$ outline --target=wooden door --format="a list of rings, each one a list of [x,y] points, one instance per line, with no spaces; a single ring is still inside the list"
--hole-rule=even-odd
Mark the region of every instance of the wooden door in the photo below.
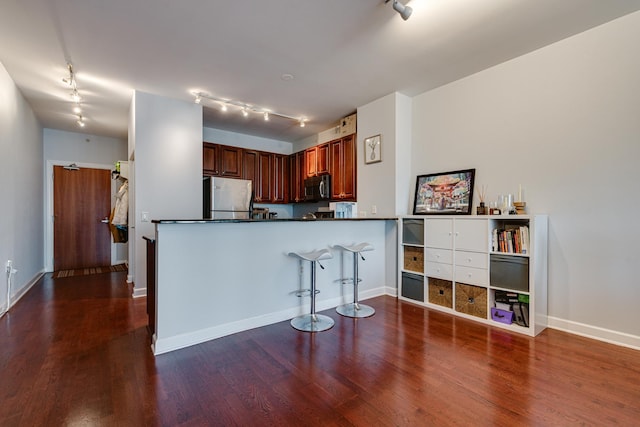
[[[110,170],[102,169],[81,168],[77,170],[68,170],[60,166],[54,166],[54,260],[53,265],[55,271],[70,269],[103,266],[111,265],[111,236],[108,223],[102,221],[109,218],[111,199],[110,193],[111,183]]]

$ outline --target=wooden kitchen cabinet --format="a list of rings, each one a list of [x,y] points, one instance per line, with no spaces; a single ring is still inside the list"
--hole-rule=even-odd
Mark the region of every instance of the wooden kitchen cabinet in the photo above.
[[[231,178],[242,178],[243,149],[237,147],[225,146],[219,146],[219,152],[220,176]]]
[[[306,178],[305,161],[305,151],[300,151],[289,156],[290,164],[289,172],[290,192],[289,198],[291,202],[295,202],[295,203],[304,201],[304,179]]]
[[[289,165],[288,155],[272,154],[271,157],[272,161],[271,168],[271,176],[270,180],[271,188],[271,199],[272,203],[288,203],[289,199],[289,185],[288,181],[289,171],[288,173]]]
[[[258,174],[256,182],[255,180],[254,200],[255,202],[264,203],[272,203],[272,196],[271,192],[272,186],[270,181],[272,176],[272,153],[258,152]]]
[[[313,147],[304,151],[305,160],[304,165],[305,163],[305,170],[306,172],[305,177],[311,177],[316,176],[317,172],[317,147]]]
[[[203,176],[220,176],[219,163],[219,145],[205,142],[203,145]]]
[[[329,173],[329,165],[330,161],[329,156],[329,142],[318,146],[312,147],[305,150],[305,161],[306,177],[318,176]]]
[[[329,142],[329,170],[332,177],[331,192],[331,199],[341,201],[355,201],[357,184],[356,181],[356,154],[355,135],[350,135],[341,139]]]

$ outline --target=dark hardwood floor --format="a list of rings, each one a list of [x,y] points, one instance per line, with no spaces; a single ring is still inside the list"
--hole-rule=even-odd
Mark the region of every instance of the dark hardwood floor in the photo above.
[[[55,279],[47,275],[0,321],[0,426],[166,426],[357,425],[361,426],[476,425],[508,426],[521,425],[640,425],[640,352],[548,329],[535,339],[510,333],[385,297],[367,300],[378,312],[371,318],[355,320],[339,316],[332,310],[324,312],[337,320],[333,329],[314,335],[293,330],[287,321],[153,357],[146,328],[145,298],[133,300],[123,272]]]

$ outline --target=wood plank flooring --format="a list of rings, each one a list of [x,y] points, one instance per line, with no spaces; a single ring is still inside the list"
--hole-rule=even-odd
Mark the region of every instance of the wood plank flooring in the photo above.
[[[79,425],[102,426],[256,426],[269,425],[314,426],[531,425],[640,425],[640,352],[548,329],[535,339],[510,333],[385,297],[366,301],[378,310],[374,317],[358,320],[341,317],[331,310],[323,312],[337,320],[333,329],[315,335],[296,331],[284,322],[216,340],[153,358],[146,328],[145,298],[131,300],[125,272],[54,279],[47,275],[0,321],[0,426],[56,426]]]

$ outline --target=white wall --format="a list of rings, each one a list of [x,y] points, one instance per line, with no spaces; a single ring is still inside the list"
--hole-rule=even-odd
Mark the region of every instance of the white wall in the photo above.
[[[0,314],[7,309],[7,285],[5,267],[8,260],[12,260],[14,268],[18,270],[12,277],[11,305],[33,285],[43,272],[43,180],[42,157],[42,129],[33,112],[1,63],[0,63],[0,131],[0,155],[2,162],[0,169],[0,228],[0,268],[2,272],[0,283]]]
[[[127,140],[111,138],[82,133],[70,132],[45,128],[43,132],[43,150],[45,177],[44,176],[46,210],[45,215],[45,271],[53,271],[53,225],[51,219],[53,208],[53,185],[51,177],[54,165],[67,165],[73,162],[82,167],[105,168],[112,170],[116,161],[127,159]],[[116,264],[127,260],[127,243],[122,243],[112,244],[112,262]],[[111,206],[115,206],[115,194],[120,184],[117,180],[112,180],[111,191],[112,197]]]
[[[293,144],[289,142],[260,137],[205,127],[202,133],[203,141],[243,148],[288,155],[293,152]]]
[[[130,195],[133,199],[130,209],[129,221],[136,226],[130,233],[130,238],[135,239],[134,244],[129,246],[130,250],[135,253],[135,259],[129,258],[134,264],[133,270],[134,296],[146,295],[146,247],[142,240],[143,236],[155,237],[155,229],[153,223],[141,221],[145,211],[151,220],[182,219],[198,219],[202,217],[202,106],[193,103],[175,100],[136,91],[132,103],[129,146],[130,158],[136,160],[129,165],[132,172],[130,187],[134,187]]]
[[[640,280],[635,269],[640,263],[640,253],[637,249],[640,236],[638,185],[640,180],[640,54],[636,43],[640,38],[640,11],[472,76],[415,97],[413,101],[413,175],[476,167],[476,187],[488,185],[488,200],[495,200],[499,193],[516,193],[520,183],[524,186],[528,213],[549,213],[549,311],[552,326],[633,345],[640,346],[640,319],[637,304],[640,299]]]

